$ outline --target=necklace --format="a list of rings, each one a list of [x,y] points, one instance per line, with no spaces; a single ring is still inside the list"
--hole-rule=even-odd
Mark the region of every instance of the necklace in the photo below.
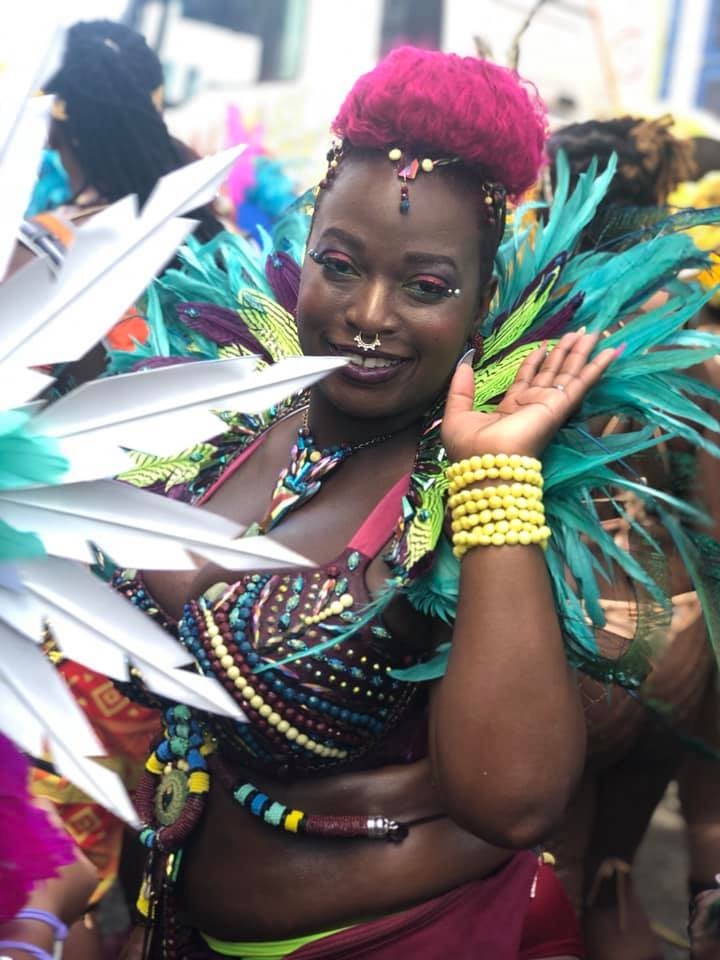
[[[319,492],[323,480],[352,454],[360,450],[380,444],[395,435],[398,431],[391,432],[354,444],[341,444],[318,450],[309,427],[309,405],[303,411],[302,424],[298,431],[298,438],[291,448],[289,465],[280,474],[276,482],[268,509],[263,519],[253,531],[266,533],[275,527],[288,513],[304,504]]]

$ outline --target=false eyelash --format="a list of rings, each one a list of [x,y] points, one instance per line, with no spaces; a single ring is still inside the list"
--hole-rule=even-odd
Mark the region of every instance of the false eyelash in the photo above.
[[[316,263],[323,266],[326,262],[325,257],[312,247],[307,250],[307,255]],[[452,288],[448,287],[442,289],[442,295],[446,297],[459,297],[461,294],[461,288]]]

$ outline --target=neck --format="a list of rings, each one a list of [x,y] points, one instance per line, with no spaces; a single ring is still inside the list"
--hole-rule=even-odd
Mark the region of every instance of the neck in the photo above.
[[[358,445],[383,437],[411,440],[415,443],[421,430],[423,418],[415,412],[388,418],[354,418],[338,410],[330,404],[316,391],[311,391],[307,422],[316,444],[322,448],[343,444],[350,445]]]

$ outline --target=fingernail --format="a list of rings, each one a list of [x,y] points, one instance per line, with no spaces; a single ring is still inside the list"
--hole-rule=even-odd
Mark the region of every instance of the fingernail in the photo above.
[[[457,367],[464,365],[472,366],[475,354],[475,349],[471,348],[462,356],[458,362]]]
[[[581,336],[586,334],[587,330],[587,326],[583,325],[577,330],[577,334]]]
[[[720,873],[719,873],[715,875],[715,882],[719,887],[720,885]]]
[[[624,343],[615,349],[615,359],[619,358],[623,354],[627,347],[628,343]]]

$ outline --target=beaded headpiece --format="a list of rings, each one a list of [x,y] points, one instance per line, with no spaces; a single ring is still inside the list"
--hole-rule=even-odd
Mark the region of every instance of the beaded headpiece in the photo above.
[[[438,167],[462,163],[462,159],[456,156],[433,158],[427,156],[419,158],[398,147],[393,147],[388,150],[387,157],[396,167],[397,175],[401,182],[399,212],[406,215],[410,210],[409,181],[414,181],[420,172],[429,174]],[[504,222],[504,217],[507,192],[501,184],[483,180],[480,187],[482,196],[484,216],[489,225],[494,226],[499,222]],[[319,184],[320,189],[327,189],[333,181],[340,161],[346,153],[346,148],[342,142],[334,141],[326,155],[328,165],[325,175]]]

